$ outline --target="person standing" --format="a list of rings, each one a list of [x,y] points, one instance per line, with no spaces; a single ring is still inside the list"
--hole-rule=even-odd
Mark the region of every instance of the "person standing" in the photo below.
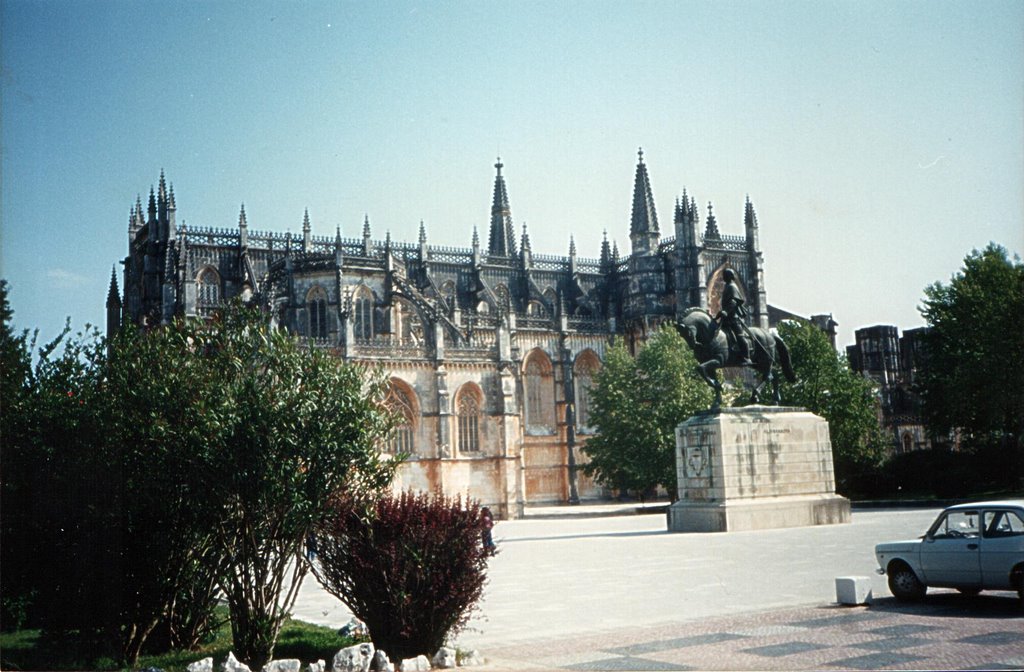
[[[482,542],[485,553],[490,555],[494,555],[496,550],[496,546],[493,540],[492,531],[494,524],[493,516],[488,506],[481,509],[481,516],[483,524],[482,537]]]

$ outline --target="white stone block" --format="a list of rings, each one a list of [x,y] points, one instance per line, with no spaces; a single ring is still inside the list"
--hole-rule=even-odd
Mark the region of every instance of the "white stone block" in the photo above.
[[[872,593],[870,577],[864,576],[848,576],[835,578],[836,592],[836,598],[838,603],[846,605],[860,605],[867,604],[871,601]]]
[[[186,669],[190,672],[213,672],[213,657],[208,657],[197,661],[196,661],[188,665]]]
[[[261,672],[299,672],[301,665],[300,661],[297,659],[281,659],[279,660],[273,660],[267,664],[262,668]]]
[[[415,658],[403,659],[399,667],[400,672],[429,672],[431,668],[430,662],[425,655],[420,655]]]
[[[221,666],[221,672],[251,672],[250,668],[245,664],[237,660],[232,651],[229,651],[228,657]]]

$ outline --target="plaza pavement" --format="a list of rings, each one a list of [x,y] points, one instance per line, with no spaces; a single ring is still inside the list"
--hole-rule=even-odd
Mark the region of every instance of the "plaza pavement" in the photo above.
[[[1013,593],[985,593],[971,599],[950,591],[930,591],[924,603],[907,606],[894,601],[876,567],[872,548],[877,541],[916,537],[923,533],[939,509],[855,510],[851,524],[731,533],[667,533],[664,514],[624,515],[623,506],[582,507],[528,510],[539,517],[499,522],[494,529],[500,553],[490,562],[488,587],[479,611],[458,641],[459,648],[480,650],[492,669],[643,670],[744,669],[1019,669],[1024,667],[1024,615]],[[350,616],[344,606],[309,579],[303,586],[294,616],[316,623],[340,627]],[[835,606],[835,576],[870,575],[875,600],[868,608]]]

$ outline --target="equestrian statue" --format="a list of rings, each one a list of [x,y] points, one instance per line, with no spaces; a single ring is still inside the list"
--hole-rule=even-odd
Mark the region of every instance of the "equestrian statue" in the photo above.
[[[752,366],[762,379],[752,390],[751,403],[760,403],[762,389],[770,382],[772,391],[772,402],[777,406],[780,402],[779,378],[772,371],[777,362],[789,383],[796,380],[787,346],[778,335],[757,327],[747,327],[742,318],[745,314],[743,303],[738,291],[730,291],[730,287],[735,288],[733,272],[728,268],[723,275],[726,282],[720,315],[715,317],[702,308],[689,308],[674,326],[693,351],[698,362],[698,371],[702,378],[715,392],[714,410],[722,404],[722,385],[716,375],[717,369],[727,367]]]

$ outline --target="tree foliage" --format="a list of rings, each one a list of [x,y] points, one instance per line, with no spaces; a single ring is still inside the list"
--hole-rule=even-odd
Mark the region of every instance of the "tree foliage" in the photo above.
[[[329,499],[343,490],[377,491],[390,481],[394,465],[381,460],[377,444],[391,428],[393,418],[381,405],[386,382],[321,350],[304,348],[291,336],[269,328],[263,314],[235,306],[210,322],[188,320],[145,332],[127,329],[109,346],[95,332],[67,339],[65,334],[39,350],[37,364],[31,367],[30,346],[9,329],[10,312],[4,292],[3,369],[3,515],[4,592],[31,596],[38,624],[48,628],[98,631],[117,643],[116,654],[128,665],[133,664],[149,634],[163,621],[167,644],[196,644],[209,623],[218,586],[229,605],[236,652],[256,669],[266,662],[308,567],[302,556],[306,537],[327,512]]]
[[[406,493],[378,498],[366,505],[350,498],[339,499],[335,513],[318,530],[315,574],[326,590],[340,599],[367,625],[375,645],[395,661],[422,655],[431,656],[464,626],[484,590],[488,552],[481,543],[484,524],[478,503],[437,495]]]
[[[123,369],[118,385],[128,397],[123,402],[132,409],[120,426],[125,434],[121,441],[138,448],[124,457],[125,468],[145,481],[141,468],[158,466],[178,476],[176,519],[190,529],[194,521],[207,535],[192,539],[190,560],[208,557],[225,565],[217,577],[229,607],[236,655],[255,669],[270,660],[278,633],[294,603],[308,566],[303,559],[306,540],[328,511],[328,500],[343,490],[376,491],[390,483],[394,465],[381,459],[378,444],[392,428],[393,418],[382,406],[386,381],[319,349],[307,349],[286,333],[270,328],[262,313],[236,307],[223,312],[211,324],[189,321],[141,334],[129,334],[116,344],[114,361]],[[167,463],[153,465],[154,448]]]
[[[1010,259],[1006,249],[991,242],[983,251],[974,251],[965,258],[963,268],[953,276],[948,284],[936,283],[926,288],[921,312],[931,330],[925,333],[925,362],[920,373],[919,390],[928,427],[936,436],[944,436],[956,428],[980,440],[1004,441],[1009,445],[1020,442],[1024,428],[1024,265],[1019,258]]]
[[[671,327],[663,327],[645,344],[634,359],[621,343],[614,344],[607,352],[603,368],[595,377],[591,393],[592,417],[598,433],[590,438],[581,449],[591,458],[581,469],[605,485],[621,491],[638,491],[642,493],[661,485],[673,496],[676,492],[675,427],[695,412],[709,408],[713,397],[711,389],[697,376],[694,356],[682,338]]]
[[[881,464],[886,452],[886,441],[879,424],[879,402],[872,382],[852,371],[842,356],[838,355],[824,333],[812,324],[804,322],[787,321],[780,324],[778,331],[789,347],[797,381],[793,383],[784,382],[781,387],[783,405],[803,407],[823,417],[828,423],[833,452],[837,486],[838,491],[849,494],[860,475],[869,475]]]

